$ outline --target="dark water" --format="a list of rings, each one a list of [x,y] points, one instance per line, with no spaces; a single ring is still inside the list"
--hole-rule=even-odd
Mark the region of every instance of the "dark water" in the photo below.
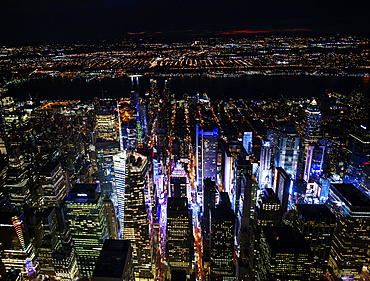
[[[198,92],[203,93],[207,93],[212,100],[217,99],[224,99],[230,97],[236,99],[243,98],[262,99],[270,97],[299,97],[299,98],[320,96],[326,92],[337,92],[343,94],[350,93],[355,90],[361,91],[364,95],[370,98],[370,88],[369,77],[348,77],[326,76],[274,76],[252,75],[254,76],[228,77],[222,77],[212,78],[200,76],[179,76],[171,77],[171,91],[179,98],[184,94],[194,95]],[[107,78],[100,80],[93,80],[88,82],[83,78],[80,79],[56,78],[49,77],[20,84],[9,86],[9,95],[22,99],[27,99],[30,95],[41,100],[47,99],[54,100],[78,99],[87,100],[97,97],[129,97],[130,90],[137,90],[141,95],[149,90],[150,76],[142,76],[138,80],[134,79],[133,81],[128,77],[114,78]],[[159,87],[163,88],[165,77],[156,77]]]

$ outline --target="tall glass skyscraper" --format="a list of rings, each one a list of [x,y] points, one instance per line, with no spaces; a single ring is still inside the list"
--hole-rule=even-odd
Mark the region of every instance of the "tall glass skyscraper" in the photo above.
[[[296,177],[299,153],[299,145],[300,139],[296,128],[292,125],[287,125],[282,128],[280,135],[278,147],[277,152],[275,155],[275,167],[282,167],[290,176],[293,181]]]
[[[198,188],[198,197],[201,201],[203,197],[203,180],[207,178],[211,178],[211,180],[216,181],[217,179],[217,164],[218,142],[218,128],[213,128],[212,130],[200,129],[197,124],[196,129],[196,173]]]
[[[152,278],[151,267],[151,253],[149,237],[149,223],[145,198],[148,191],[148,158],[134,151],[126,150],[119,153],[113,157],[115,177],[115,188],[114,193],[116,198],[114,201],[120,226],[119,237],[122,239],[131,241],[133,248],[133,261],[135,273],[135,278]]]
[[[104,213],[103,199],[100,195],[97,184],[76,184],[71,191],[65,203],[65,209],[67,222],[72,234],[73,246],[75,248],[80,277],[84,277],[91,278],[94,269],[96,261],[98,257],[104,241],[107,237],[107,232],[106,221]]]

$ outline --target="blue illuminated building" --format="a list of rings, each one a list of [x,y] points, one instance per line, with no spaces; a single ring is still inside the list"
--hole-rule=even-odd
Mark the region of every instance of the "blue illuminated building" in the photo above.
[[[197,124],[196,129],[196,175],[198,187],[198,195],[203,199],[203,179],[209,178],[215,182],[217,178],[217,164],[218,142],[218,129],[216,128],[210,129],[212,130],[200,129]]]

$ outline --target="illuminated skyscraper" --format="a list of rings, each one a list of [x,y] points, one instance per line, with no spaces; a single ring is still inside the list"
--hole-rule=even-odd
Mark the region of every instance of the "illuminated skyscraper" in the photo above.
[[[271,188],[266,188],[263,192],[260,199],[258,200],[256,210],[256,222],[258,226],[280,226],[282,218],[281,207],[280,200]]]
[[[325,146],[311,146],[309,145],[307,149],[306,160],[305,168],[303,177],[306,182],[309,182],[311,174],[312,175],[316,175],[317,177],[321,175],[323,171],[324,154],[325,150]]]
[[[352,184],[331,184],[328,197],[327,205],[338,220],[334,235],[332,246],[329,259],[329,272],[337,278],[341,278],[344,280],[358,280],[364,266],[368,266],[370,255],[370,209],[369,198]]]
[[[44,165],[40,172],[40,181],[42,193],[41,195],[42,203],[45,207],[54,207],[58,206],[59,207],[67,195],[68,192],[63,171],[60,162],[49,162],[45,165]]]
[[[203,192],[203,179],[209,178],[214,181],[218,180],[217,179],[217,164],[218,142],[218,130],[219,129],[215,128],[211,130],[200,129],[196,124],[196,173],[198,188],[198,195],[200,196],[200,200],[202,200]]]
[[[117,135],[116,122],[115,114],[111,111],[97,111],[96,116],[96,138],[99,138],[108,141],[113,141],[117,139]]]
[[[271,184],[272,179],[271,164],[271,154],[272,150],[271,145],[271,141],[267,140],[262,140],[261,152],[260,157],[260,169],[259,184],[261,188],[268,187],[270,187],[272,183]]]
[[[236,276],[234,260],[235,234],[235,215],[231,207],[230,202],[223,202],[228,200],[228,196],[225,192],[222,197],[224,199],[215,209],[211,209],[210,226],[210,243],[211,275],[211,280],[219,280],[216,278],[221,278],[220,280],[236,280]]]
[[[98,257],[104,241],[107,237],[106,218],[105,220],[103,201],[100,192],[98,192],[98,184],[76,184],[71,191],[65,203],[66,220],[71,231],[73,242],[73,246],[76,252],[77,261],[80,277],[84,277],[91,278],[94,269],[96,261]]]
[[[8,157],[8,171],[7,169],[5,188],[9,197],[9,202],[17,206],[21,211],[23,208],[23,206],[30,192],[29,189],[29,180],[27,176],[27,172],[25,166],[24,158],[21,152],[19,147],[14,146],[9,150]]]
[[[319,132],[321,124],[321,113],[319,108],[315,99],[314,98],[308,107],[307,106],[306,113],[306,122],[305,143],[305,149],[307,150],[308,145],[313,142],[317,141],[317,139],[319,136]]]
[[[151,267],[151,258],[149,236],[149,221],[146,206],[145,197],[148,192],[148,158],[134,151],[126,150],[119,153],[113,157],[115,176],[115,188],[116,200],[112,200],[115,205],[120,226],[119,237],[122,239],[131,241],[133,249],[133,261],[136,278],[152,278]]]
[[[300,139],[297,131],[295,127],[291,125],[287,125],[282,128],[280,133],[279,142],[275,156],[275,167],[282,167],[289,175],[293,181],[296,177],[299,152],[299,145]]]
[[[186,197],[177,198],[169,197],[167,204],[167,236],[166,234],[167,244],[166,248],[167,254],[167,261],[169,268],[169,273],[176,271],[184,271],[190,278],[194,244],[192,232],[192,219],[191,213],[188,208],[188,202]]]
[[[10,270],[19,270],[25,279],[30,277],[28,275],[35,274],[37,265],[36,258],[34,251],[34,247],[32,244],[26,227],[23,213],[20,213],[14,205],[9,203],[4,197],[0,199],[0,246],[1,244],[0,256],[1,262],[9,273]]]
[[[173,197],[187,197],[190,203],[191,199],[191,187],[188,180],[187,174],[181,163],[177,163],[175,167],[173,169],[171,174],[170,183],[170,196]]]
[[[115,141],[110,142],[104,141],[98,141],[95,145],[96,157],[97,161],[98,173],[98,181],[99,179],[102,194],[111,193],[113,190],[114,175],[113,162],[113,156],[119,152],[119,142]]]
[[[295,204],[295,224],[303,235],[306,241],[310,247],[313,254],[313,263],[311,266],[311,277],[317,280],[326,273],[326,267],[327,267],[333,234],[336,224],[336,219],[326,205],[308,204]]]
[[[244,132],[243,139],[243,145],[248,155],[251,155],[252,153],[252,145],[253,147],[252,138],[252,132]]]

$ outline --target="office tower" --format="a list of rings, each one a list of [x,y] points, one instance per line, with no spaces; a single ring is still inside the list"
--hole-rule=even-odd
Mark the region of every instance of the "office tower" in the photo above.
[[[317,142],[319,136],[319,132],[321,124],[321,113],[319,108],[315,99],[314,98],[308,107],[307,106],[306,113],[306,117],[305,144],[305,148],[306,152],[307,150],[308,145]]]
[[[289,227],[273,227],[262,227],[261,235],[259,241],[259,248],[260,258],[258,263],[257,280],[271,281],[278,280],[294,280],[298,281],[305,280],[309,280],[310,276],[310,268],[312,261],[312,256],[311,251],[304,238],[297,228]]]
[[[237,170],[236,153],[232,153],[232,145],[231,141],[227,142],[222,140],[220,141],[221,151],[221,179],[222,187],[220,188],[223,192],[227,192],[229,195],[232,207],[235,213],[236,205],[236,184]]]
[[[36,208],[28,208],[27,211],[28,220],[30,221],[30,233],[35,239],[35,246],[37,250],[37,260],[39,264],[39,270],[42,275],[53,276],[65,279],[66,280],[72,280],[77,277],[78,271],[75,252],[72,246],[71,235],[65,224],[64,215],[61,209],[57,207],[53,207],[40,209]]]
[[[236,276],[234,260],[235,230],[235,215],[233,211],[227,194],[223,192],[221,195],[221,202],[215,209],[211,209],[210,226],[210,254],[211,266],[210,270],[211,280],[229,280],[236,280]]]
[[[8,170],[7,170],[5,187],[10,202],[16,206],[21,210],[22,210],[30,191],[29,190],[29,181],[27,176],[25,167],[24,158],[21,152],[19,147],[13,146],[9,149],[8,158]]]
[[[252,132],[244,132],[243,139],[243,146],[245,149],[248,155],[251,155],[252,153],[252,145],[253,147],[252,138]]]
[[[169,196],[167,204],[167,231],[166,238],[167,242],[166,251],[169,275],[176,271],[184,271],[190,280],[194,243],[192,236],[192,215],[188,208],[188,202],[186,197],[178,198]]]
[[[97,162],[98,172],[98,178],[102,194],[112,193],[113,189],[114,176],[113,161],[113,156],[119,152],[119,142],[115,141],[110,142],[106,141],[97,141],[95,145],[95,150]]]
[[[106,239],[104,242],[103,247],[101,251],[97,260],[94,272],[91,281],[135,281],[132,259],[132,249],[130,241],[126,240],[122,240]]]
[[[271,155],[272,149],[270,140],[262,140],[261,152],[260,157],[260,169],[259,184],[261,188],[265,188],[271,187],[272,182],[271,163]]]
[[[279,167],[278,166],[275,170],[274,177],[274,185],[275,191],[281,203],[281,209],[282,213],[285,213],[288,209],[289,190],[291,183],[291,181],[288,174],[285,172],[283,168]]]
[[[104,210],[103,201],[97,184],[76,184],[71,191],[65,203],[66,221],[71,231],[73,242],[73,246],[75,250],[80,277],[85,277],[90,278],[94,269],[96,261],[104,241],[107,236],[106,222],[104,214]]]
[[[203,217],[204,219],[204,223],[206,227],[207,231],[209,227],[210,210],[214,208],[215,208],[216,198],[216,194],[218,193],[218,189],[216,183],[209,178],[204,179],[204,203],[203,201],[204,209],[204,213]]]
[[[0,261],[8,272],[12,270],[19,270],[24,278],[30,278],[35,275],[37,268],[37,264],[35,250],[30,238],[27,228],[25,224],[24,214],[19,212],[15,205],[12,204],[3,197],[0,200],[0,243],[1,247],[0,254]]]
[[[216,128],[209,130],[204,128],[200,129],[196,124],[196,175],[197,181],[199,198],[202,202],[203,194],[203,179],[209,178],[215,182],[217,178],[217,163],[218,141],[218,129]]]
[[[329,192],[329,197],[326,204],[337,218],[337,226],[335,230],[329,260],[328,268],[330,273],[337,278],[352,280],[358,280],[364,266],[368,266],[370,255],[370,209],[369,198],[352,184],[331,184]]]
[[[151,267],[151,260],[149,236],[149,225],[145,197],[148,192],[148,158],[138,153],[128,150],[119,153],[113,157],[114,162],[115,180],[115,192],[117,201],[113,201],[118,212],[117,216],[119,221],[120,226],[119,235],[120,239],[130,240],[133,248],[133,261],[135,272],[135,278],[152,278]]]
[[[259,226],[280,226],[282,218],[281,206],[280,201],[278,197],[271,188],[266,188],[262,193],[260,198],[257,203],[256,210],[256,224]]]
[[[115,113],[110,110],[102,111],[104,110],[98,110],[96,113],[96,138],[108,141],[113,141],[117,139],[117,135],[116,122]]]
[[[303,178],[306,182],[309,182],[311,176],[317,176],[317,177],[321,175],[323,171],[324,155],[325,150],[325,146],[313,146],[309,145],[307,148],[305,168]]]
[[[241,231],[248,231],[251,221],[255,219],[255,209],[257,201],[258,185],[252,173],[252,168],[250,162],[248,161],[249,166],[244,174],[243,172],[242,178],[240,183],[241,187],[241,195],[239,200],[238,219],[238,224],[237,228],[238,232]]]
[[[53,207],[60,206],[63,201],[66,197],[68,192],[63,171],[60,162],[49,162],[43,166],[41,170],[39,175],[39,179],[41,187],[42,194],[41,195],[41,205],[48,207]]]
[[[292,125],[284,125],[280,133],[279,141],[277,149],[275,156],[275,167],[281,167],[289,174],[290,178],[294,180],[296,178],[298,161],[299,151],[299,143],[300,139],[297,132],[296,128]]]
[[[319,278],[325,274],[329,258],[334,230],[336,225],[336,219],[329,209],[326,205],[306,204],[295,204],[295,225],[303,235],[307,243],[310,247],[313,255],[313,262],[310,269],[311,277],[315,280],[319,280]]]
[[[108,237],[110,239],[119,239],[118,233],[119,229],[119,222],[116,216],[115,208],[111,199],[111,195],[105,194],[104,199],[103,197],[104,212],[106,220],[107,225]]]
[[[187,174],[181,163],[177,163],[175,167],[173,168],[170,179],[170,196],[173,197],[187,197],[190,203],[191,199],[191,187],[188,181]]]
[[[170,182],[170,193],[171,197],[183,197],[187,198],[187,191],[186,193],[187,186],[186,181],[186,177],[171,177]]]

